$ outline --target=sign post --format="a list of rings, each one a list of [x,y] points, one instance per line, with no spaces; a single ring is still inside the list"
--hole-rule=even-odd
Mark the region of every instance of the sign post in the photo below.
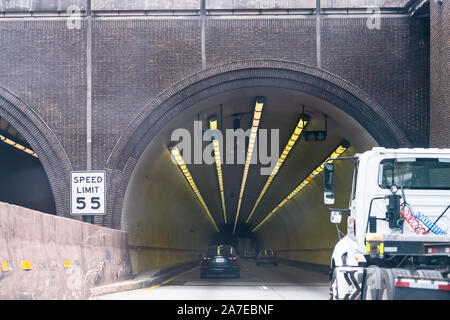
[[[105,181],[105,171],[71,171],[71,215],[81,216],[88,215],[92,216],[97,215],[105,215],[105,200],[106,196]]]

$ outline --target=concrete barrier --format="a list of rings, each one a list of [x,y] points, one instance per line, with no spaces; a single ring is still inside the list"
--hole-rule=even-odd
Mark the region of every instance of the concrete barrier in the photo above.
[[[91,299],[97,299],[96,296],[106,295],[113,293],[129,291],[134,290],[151,287],[162,284],[164,282],[182,273],[190,270],[196,267],[198,268],[199,262],[197,259],[192,261],[183,263],[164,268],[143,272],[134,276],[133,279],[124,281],[116,282],[108,285],[98,286],[91,288]]]
[[[129,279],[131,274],[131,267],[128,250],[127,232],[110,229],[66,218],[46,214],[21,207],[0,202],[0,299],[84,299],[88,297],[92,287]]]

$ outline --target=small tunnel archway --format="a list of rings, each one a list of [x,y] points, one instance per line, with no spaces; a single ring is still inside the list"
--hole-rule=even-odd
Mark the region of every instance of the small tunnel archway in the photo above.
[[[56,208],[55,203],[48,178],[42,165],[37,155],[22,135],[8,122],[0,116],[0,201],[6,203],[13,204],[49,214],[56,214]]]
[[[0,86],[0,118],[3,122],[3,136],[33,151],[38,156],[33,159],[25,157],[22,151],[11,145],[2,146],[5,152],[11,156],[2,160],[11,165],[16,166],[18,170],[4,171],[7,186],[18,181],[17,173],[22,176],[18,179],[24,181],[36,178],[36,184],[30,181],[26,187],[22,184],[17,186],[22,194],[23,199],[18,198],[15,190],[8,190],[15,194],[13,199],[6,197],[3,201],[10,202],[37,210],[62,216],[70,217],[68,194],[70,189],[69,179],[72,166],[61,144],[54,133],[32,107],[6,88]],[[25,194],[26,190],[30,190],[31,194]],[[16,151],[21,152],[13,157]]]
[[[273,62],[278,68],[268,67],[269,62],[258,61],[250,68],[238,64],[205,71],[202,80],[198,74],[184,81],[191,84],[177,84],[149,105],[122,137],[108,162],[112,182],[124,181],[113,186],[117,200],[111,211],[113,224],[129,232],[129,242],[134,272],[195,259],[198,252],[212,242],[227,239],[224,235],[218,235],[206,217],[198,200],[177,165],[173,163],[167,146],[170,142],[171,132],[177,128],[185,128],[193,132],[193,120],[202,120],[205,126],[210,115],[220,115],[222,129],[233,128],[237,113],[244,113],[240,121],[244,129],[249,128],[251,121],[244,114],[251,114],[256,97],[265,96],[265,107],[261,121],[261,129],[280,129],[280,152],[289,139],[298,117],[303,111],[312,118],[307,130],[321,130],[326,115],[328,135],[326,141],[307,141],[300,139],[258,207],[249,225],[254,226],[260,221],[345,139],[351,144],[346,154],[366,151],[375,146],[409,146],[409,140],[376,102],[359,90],[346,82],[311,67]],[[314,182],[282,208],[279,213],[254,234],[260,246],[277,249],[285,258],[324,264],[331,254],[330,249],[337,236],[323,205],[320,179],[316,178]],[[220,230],[229,230],[224,225],[214,165],[187,165]],[[234,164],[223,167],[226,204],[229,220],[234,220],[243,166]],[[259,168],[256,164],[250,170],[237,231],[247,230],[244,223],[267,178],[259,174]],[[343,194],[349,192],[350,185],[338,180]]]

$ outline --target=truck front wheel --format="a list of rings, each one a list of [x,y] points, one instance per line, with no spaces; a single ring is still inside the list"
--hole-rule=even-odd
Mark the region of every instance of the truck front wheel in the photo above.
[[[333,267],[330,273],[330,287],[329,296],[329,300],[338,300],[337,297],[338,297],[337,288],[336,269],[334,268]]]
[[[381,286],[382,270],[380,267],[376,266],[369,266],[366,270],[366,277],[363,290],[363,296],[364,300],[380,300],[380,290]]]

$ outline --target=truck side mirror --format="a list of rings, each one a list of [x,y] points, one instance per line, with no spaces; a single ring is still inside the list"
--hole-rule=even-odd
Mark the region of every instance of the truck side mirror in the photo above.
[[[334,164],[332,163],[325,163],[324,168],[324,201],[325,205],[332,205],[335,203],[334,182]]]
[[[334,224],[340,224],[342,219],[342,215],[341,211],[336,211],[332,210],[330,216],[330,222]]]

